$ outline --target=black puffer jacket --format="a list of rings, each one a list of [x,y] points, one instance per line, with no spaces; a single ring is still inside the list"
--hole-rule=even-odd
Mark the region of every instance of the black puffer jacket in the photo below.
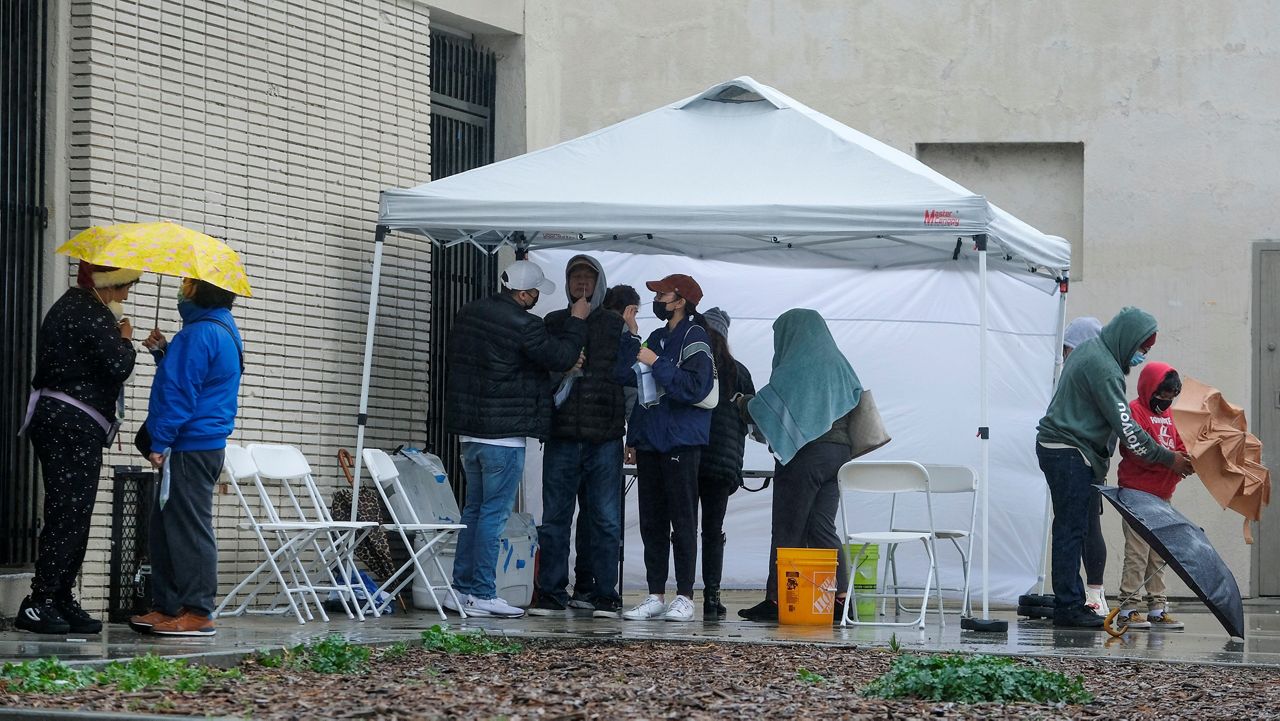
[[[755,389],[749,370],[740,362],[736,361],[736,382],[733,387],[723,382],[720,386],[720,399],[712,414],[709,446],[703,447],[699,469],[699,481],[723,484],[727,493],[732,493],[741,483],[747,427],[738,410],[737,404],[729,401],[735,394],[754,395]]]
[[[136,353],[131,341],[122,337],[112,312],[89,290],[76,287],[68,290],[50,309],[40,326],[37,339],[36,370],[31,382],[32,388],[61,391],[92,407],[109,420],[114,420],[120,391],[134,368]]]
[[[551,438],[555,439],[574,440],[596,443],[622,438],[625,432],[625,402],[622,384],[631,372],[629,360],[633,361],[639,350],[639,339],[624,333],[624,320],[616,312],[600,307],[588,317],[583,375],[577,378],[569,396],[561,406],[554,410]],[[546,319],[547,328],[554,335],[562,334],[566,320],[573,318],[567,309],[553,311]]]
[[[573,366],[585,341],[586,323],[573,317],[566,320],[560,337],[553,336],[547,330],[542,319],[526,311],[507,293],[501,292],[468,304],[459,312],[449,336],[445,404],[445,421],[448,432],[480,438],[533,437],[544,441],[550,434],[553,388],[547,371],[564,372]]]

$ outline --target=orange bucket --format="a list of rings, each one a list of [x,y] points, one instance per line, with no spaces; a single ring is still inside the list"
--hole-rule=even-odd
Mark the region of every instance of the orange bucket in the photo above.
[[[835,607],[837,555],[836,549],[777,548],[777,566],[779,610],[779,623],[791,625],[832,625]]]

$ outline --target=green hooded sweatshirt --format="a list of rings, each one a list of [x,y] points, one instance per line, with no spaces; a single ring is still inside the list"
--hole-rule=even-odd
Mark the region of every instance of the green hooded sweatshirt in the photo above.
[[[1129,362],[1144,342],[1157,332],[1157,322],[1153,316],[1135,307],[1124,307],[1102,330],[1100,336],[1078,345],[1068,358],[1046,414],[1038,424],[1037,443],[1064,444],[1081,450],[1100,482],[1106,476],[1110,459],[1109,439],[1113,433],[1136,456],[1148,462],[1172,465],[1175,454],[1161,446],[1132,419],[1126,396],[1125,376],[1129,370]]]

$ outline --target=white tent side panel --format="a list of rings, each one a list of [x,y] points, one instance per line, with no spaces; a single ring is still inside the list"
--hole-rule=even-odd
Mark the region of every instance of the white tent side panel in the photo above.
[[[730,334],[732,351],[750,370],[758,388],[768,382],[772,356],[772,322],[783,310],[803,306],[820,311],[866,387],[873,389],[893,442],[867,459],[904,459],[930,463],[956,463],[979,469],[978,412],[978,279],[970,263],[961,262],[898,270],[820,269],[774,269],[676,257],[598,253],[610,285],[629,283],[642,295],[642,331],[646,334],[659,324],[649,313],[644,282],[675,272],[693,274],[706,292],[701,307],[721,306],[733,319]],[[1046,488],[1034,454],[1035,426],[1048,402],[1051,389],[1058,299],[1005,274],[990,275],[991,575],[991,599],[1008,603],[1035,585],[1039,570]],[[737,492],[731,497],[726,520],[725,588],[761,588],[767,571],[772,495],[785,489],[757,493]],[[644,571],[634,488],[627,500],[625,581],[628,589],[644,588]],[[885,529],[888,518],[887,499],[849,496],[851,522],[856,528]],[[526,507],[541,518],[541,453],[536,442],[530,446],[525,478]],[[959,498],[938,497],[939,527],[964,527],[969,522]],[[530,257],[559,282],[572,251],[542,250]],[[898,567],[905,583],[922,581],[925,568],[923,551],[903,550]],[[948,544],[940,545],[944,585],[960,587],[958,560]],[[747,468],[772,469],[772,458],[762,445],[748,441]],[[973,588],[981,590],[979,538],[975,542]],[[541,300],[536,312],[547,313],[566,301],[560,296]]]

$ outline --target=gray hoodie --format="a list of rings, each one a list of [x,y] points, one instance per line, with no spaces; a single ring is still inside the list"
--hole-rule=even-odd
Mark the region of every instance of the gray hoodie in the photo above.
[[[565,294],[569,304],[572,305],[577,299],[573,297],[569,282],[569,276],[575,266],[586,264],[593,268],[597,274],[595,289],[589,301],[592,313],[601,307],[607,290],[607,283],[605,274],[602,266],[596,259],[588,255],[580,255],[573,257],[566,266],[565,275]]]

